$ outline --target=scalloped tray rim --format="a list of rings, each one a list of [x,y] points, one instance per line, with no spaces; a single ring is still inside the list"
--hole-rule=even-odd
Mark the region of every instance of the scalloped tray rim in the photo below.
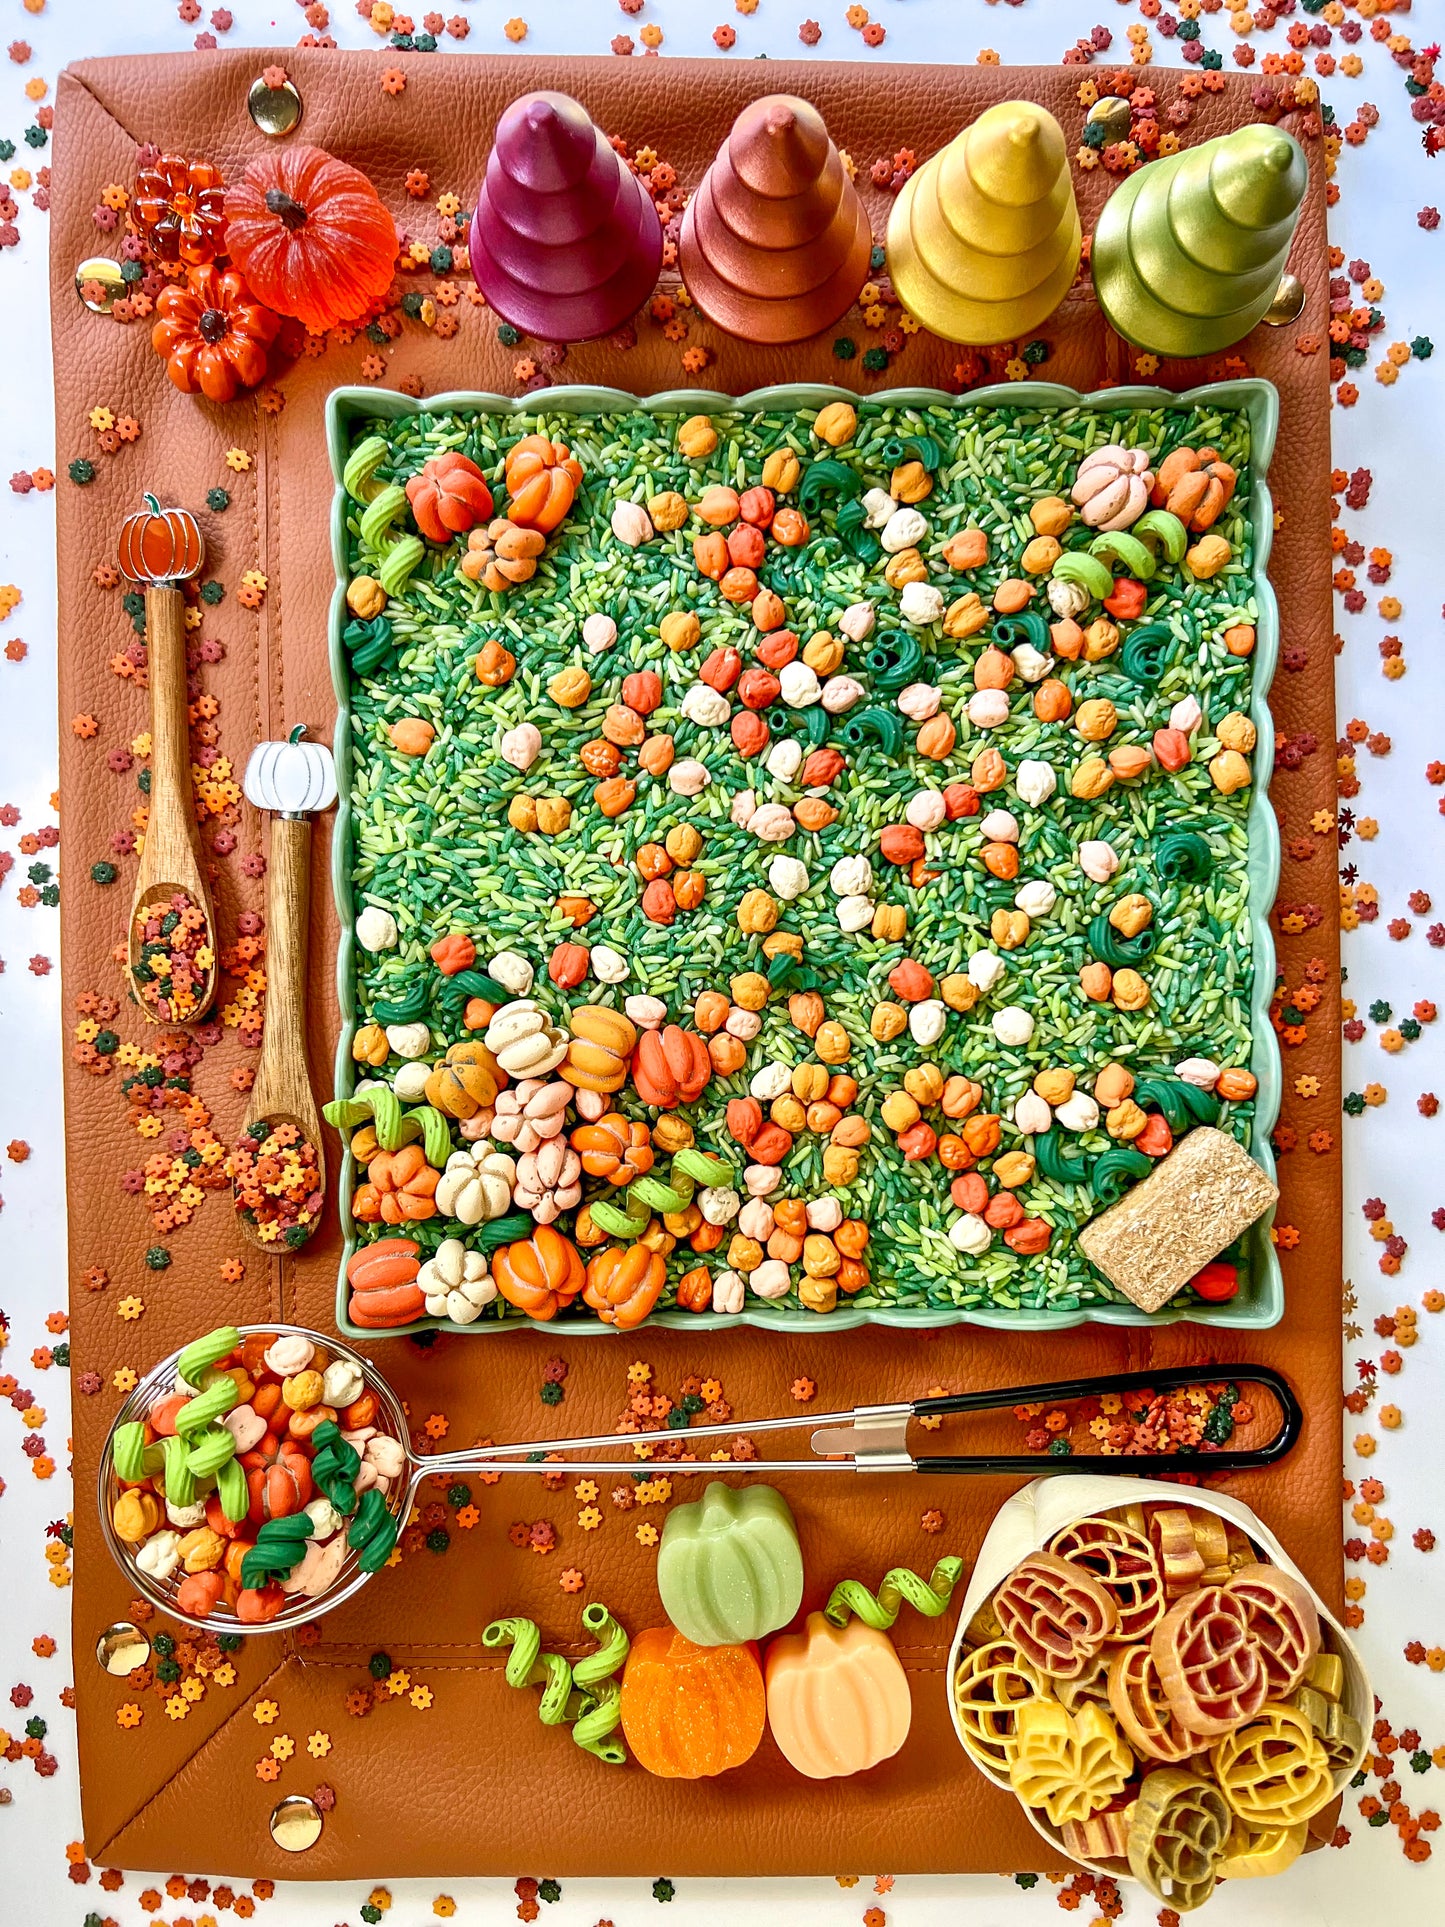
[[[559,385],[527,398],[464,390],[416,399],[393,390],[338,386],[325,399],[325,432],[335,490],[330,521],[334,576],[327,645],[338,709],[332,747],[340,781],[331,857],[333,895],[340,925],[335,982],[342,1021],[334,1065],[334,1091],[349,1094],[355,1074],[350,1048],[356,1024],[353,978],[355,913],[351,884],[351,719],[347,660],[343,646],[346,566],[345,495],[341,482],[349,425],[356,420],[463,411],[514,416],[638,410],[659,415],[727,410],[798,410],[845,400],[864,414],[883,408],[975,408],[981,403],[1047,409],[1179,408],[1197,405],[1239,409],[1250,423],[1250,514],[1255,540],[1252,592],[1258,609],[1250,713],[1257,731],[1255,770],[1273,768],[1274,728],[1267,700],[1279,653],[1278,605],[1267,573],[1273,533],[1273,502],[1266,478],[1278,431],[1279,399],[1274,384],[1253,376],[1175,391],[1138,383],[1086,393],[1042,380],[992,384],[956,395],[932,388],[903,387],[862,394],[825,383],[774,384],[737,396],[699,389],[668,390],[646,397],[603,385]],[[1248,1294],[1220,1306],[1187,1306],[1148,1314],[1129,1304],[1104,1304],[1060,1311],[925,1307],[841,1308],[823,1318],[807,1311],[772,1310],[751,1299],[740,1315],[666,1311],[652,1314],[642,1324],[698,1331],[752,1327],[819,1335],[877,1325],[922,1331],[967,1324],[1021,1332],[1062,1331],[1085,1323],[1144,1329],[1184,1322],[1212,1329],[1268,1329],[1284,1317],[1283,1278],[1270,1232],[1273,1210],[1248,1231],[1251,1285]],[[1254,976],[1251,1002],[1252,1068],[1259,1082],[1249,1152],[1273,1182],[1276,1167],[1269,1140],[1280,1107],[1283,1063],[1268,1011],[1275,979],[1275,951],[1269,924],[1280,876],[1280,830],[1264,784],[1255,783],[1246,819]],[[357,1246],[349,1205],[353,1167],[349,1149],[343,1152],[338,1192],[344,1239],[337,1283],[336,1328],[349,1339],[375,1341],[434,1329],[468,1336],[553,1328],[522,1317],[462,1324],[431,1317],[382,1331],[356,1326],[350,1319],[346,1265]],[[598,1320],[566,1319],[558,1327],[571,1335],[618,1335]]]

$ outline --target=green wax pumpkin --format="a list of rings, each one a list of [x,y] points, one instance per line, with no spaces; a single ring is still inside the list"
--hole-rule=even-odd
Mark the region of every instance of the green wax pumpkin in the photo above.
[[[786,1501],[776,1489],[761,1485],[735,1490],[720,1481],[708,1484],[700,1501],[675,1508],[669,1515],[659,1549],[657,1576],[662,1603],[673,1625],[696,1645],[718,1646],[757,1640],[789,1623],[800,1607],[804,1572],[794,1520]]]

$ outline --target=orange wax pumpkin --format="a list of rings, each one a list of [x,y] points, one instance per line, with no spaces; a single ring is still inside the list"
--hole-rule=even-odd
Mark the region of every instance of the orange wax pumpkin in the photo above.
[[[745,1763],[754,1754],[764,1731],[765,1697],[762,1673],[755,1644],[700,1647],[669,1626],[645,1629],[634,1639],[624,1673],[621,1692],[621,1720],[625,1738],[643,1768],[661,1777],[691,1779],[714,1776]]]
[[[899,1752],[911,1724],[911,1698],[906,1674],[887,1635],[856,1618],[840,1630],[817,1611],[809,1615],[803,1632],[775,1638],[767,1652],[766,1683],[769,1725],[780,1751],[799,1772],[817,1780],[862,1772]]]

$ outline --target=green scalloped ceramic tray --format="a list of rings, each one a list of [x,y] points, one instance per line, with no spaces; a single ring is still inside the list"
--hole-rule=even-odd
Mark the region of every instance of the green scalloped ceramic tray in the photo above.
[[[866,414],[871,407],[975,408],[995,402],[1015,409],[1224,407],[1244,413],[1251,430],[1249,517],[1254,537],[1253,594],[1258,612],[1250,713],[1258,734],[1254,765],[1262,772],[1273,767],[1274,731],[1267,699],[1279,648],[1278,610],[1267,572],[1273,532],[1273,504],[1266,478],[1278,428],[1278,391],[1262,379],[1245,379],[1202,386],[1179,394],[1140,384],[1083,395],[1063,385],[1030,381],[979,388],[960,397],[925,388],[897,388],[866,396],[824,384],[780,384],[735,396],[687,388],[640,398],[619,389],[579,385],[551,387],[533,401],[482,393],[451,393],[414,400],[395,391],[357,387],[332,390],[325,409],[328,450],[336,486],[331,527],[336,584],[329,623],[329,658],[339,707],[333,745],[341,789],[332,848],[333,888],[341,929],[336,976],[342,1024],[335,1062],[335,1093],[350,1094],[355,1076],[350,1047],[356,1024],[350,777],[352,745],[348,663],[342,643],[347,565],[343,472],[353,423],[455,411],[507,415],[545,412],[582,415],[638,410],[670,418],[723,409],[791,410],[847,400]],[[1269,1230],[1272,1213],[1247,1233],[1245,1274],[1237,1297],[1222,1305],[1173,1306],[1151,1316],[1128,1304],[1104,1303],[1057,1310],[929,1307],[842,1306],[827,1316],[771,1306],[750,1297],[739,1315],[663,1311],[645,1323],[694,1330],[727,1329],[741,1324],[821,1335],[871,1324],[922,1330],[965,1324],[1028,1332],[1062,1330],[1084,1323],[1142,1328],[1182,1322],[1223,1329],[1264,1329],[1279,1323],[1284,1309],[1283,1280]],[[1276,1175],[1268,1137],[1278,1116],[1283,1069],[1268,1010],[1275,979],[1275,953],[1268,920],[1279,882],[1280,835],[1265,783],[1254,785],[1247,814],[1249,906],[1252,924],[1251,1068],[1259,1081],[1249,1151],[1269,1177]],[[345,1264],[357,1246],[349,1205],[355,1174],[349,1149],[343,1155],[339,1191],[345,1241],[335,1315],[340,1333],[363,1340],[435,1329],[469,1335],[537,1328],[522,1315],[461,1326],[445,1319],[420,1319],[391,1334],[358,1327],[349,1319]],[[569,1335],[606,1334],[612,1330],[592,1317],[559,1320]]]

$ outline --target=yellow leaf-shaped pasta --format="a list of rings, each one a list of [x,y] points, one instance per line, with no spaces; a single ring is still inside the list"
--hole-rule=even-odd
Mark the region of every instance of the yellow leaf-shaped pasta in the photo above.
[[[1057,1701],[1040,1699],[1023,1702],[1016,1716],[1015,1751],[1009,1765],[1010,1781],[1017,1795],[1028,1806],[1042,1809],[1055,1826],[1085,1819],[1122,1793],[1135,1764],[1111,1717],[1095,1704],[1086,1704],[1072,1715]]]

